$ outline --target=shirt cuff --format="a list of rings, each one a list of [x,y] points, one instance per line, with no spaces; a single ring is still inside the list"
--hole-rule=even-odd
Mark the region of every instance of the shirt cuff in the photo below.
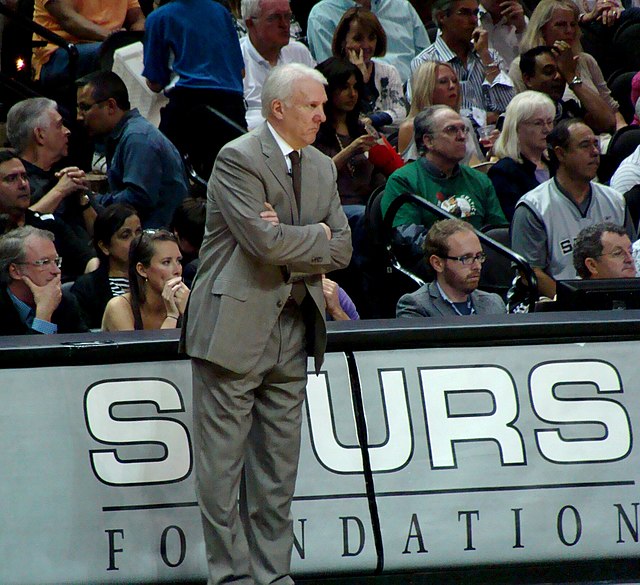
[[[38,318],[34,318],[31,328],[33,330],[43,334],[57,334],[57,324],[42,320]]]
[[[377,129],[381,127],[392,123],[393,119],[388,113],[384,112],[375,112],[377,113],[370,114],[369,117],[371,120],[373,126]]]

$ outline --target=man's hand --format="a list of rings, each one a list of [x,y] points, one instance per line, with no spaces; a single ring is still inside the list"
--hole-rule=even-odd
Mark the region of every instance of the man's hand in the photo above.
[[[330,240],[332,239],[332,235],[330,227],[326,224],[322,222],[320,222],[320,224],[323,228],[326,234],[328,240]]]
[[[500,3],[501,14],[505,19],[507,24],[514,26],[517,33],[522,33],[526,27],[526,23],[525,19],[524,10],[521,4],[516,0],[507,0],[507,1]]]
[[[575,77],[577,68],[578,56],[574,56],[570,45],[566,41],[557,40],[553,45],[552,50],[556,57],[558,70],[564,79],[568,84]]]
[[[489,52],[488,32],[484,29],[478,26],[472,33],[472,38],[475,50],[478,54],[485,65],[492,61],[491,55]]]
[[[329,279],[323,274],[322,277],[322,282],[323,294],[327,311],[334,320],[349,320],[349,317],[342,308],[339,301],[339,286],[333,281]]]
[[[59,305],[62,297],[61,286],[61,277],[59,273],[56,277],[43,286],[36,285],[28,276],[24,275],[21,277],[30,290],[33,296],[36,307],[36,318],[44,321],[51,322],[53,313]]]
[[[63,197],[67,197],[70,194],[79,190],[87,190],[89,187],[85,172],[77,167],[67,167],[55,173],[55,175],[59,180],[55,187],[62,193]]]
[[[263,220],[268,221],[275,226],[279,225],[279,218],[276,212],[271,204],[265,201],[265,206],[267,210],[260,213],[260,216]]]

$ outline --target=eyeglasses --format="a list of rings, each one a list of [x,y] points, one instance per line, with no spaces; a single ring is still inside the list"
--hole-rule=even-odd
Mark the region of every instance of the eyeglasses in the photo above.
[[[466,266],[471,265],[476,262],[482,264],[487,260],[487,255],[482,252],[475,255],[467,255],[455,257],[451,256],[443,256],[443,258],[451,260],[455,260]]]
[[[282,20],[286,23],[290,23],[292,21],[293,13],[286,13],[284,14],[272,14],[268,16],[264,17],[264,19],[267,23],[272,24],[276,23]]]
[[[105,99],[94,102],[90,104],[82,102],[77,103],[77,110],[83,113],[85,113],[89,111],[93,106],[106,102],[107,100],[111,98],[105,98]]]
[[[633,254],[631,249],[624,249],[617,247],[612,252],[599,254],[602,256],[610,256],[614,259],[617,260],[629,258],[633,258]]]
[[[523,124],[532,126],[538,129],[542,129],[548,127],[553,129],[554,125],[554,119],[548,119],[544,120],[540,119],[535,120],[527,120],[522,122]]]
[[[477,18],[479,14],[479,9],[460,8],[452,12],[456,15],[463,17],[473,17]]]
[[[44,258],[30,262],[15,262],[15,264],[22,265],[32,265],[38,268],[42,269],[50,267],[52,263],[56,265],[56,267],[61,268],[62,262],[62,257],[58,256],[52,259],[50,258]]]
[[[456,136],[461,133],[466,137],[469,133],[469,128],[465,125],[451,125],[442,129],[440,132],[449,136]]]

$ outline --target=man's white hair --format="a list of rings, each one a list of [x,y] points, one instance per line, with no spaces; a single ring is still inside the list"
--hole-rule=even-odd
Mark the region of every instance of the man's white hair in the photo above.
[[[50,123],[47,113],[51,110],[57,111],[57,106],[56,101],[43,97],[25,99],[12,106],[7,115],[7,120],[6,127],[7,137],[12,147],[20,154],[24,152],[33,139],[33,133],[36,128],[48,128]]]
[[[319,82],[323,85],[327,86],[327,80],[319,71],[300,63],[291,63],[280,65],[273,68],[264,83],[261,97],[262,101],[262,114],[263,118],[267,119],[271,112],[271,107],[274,100],[279,100],[289,104],[294,92],[296,84],[300,81],[308,79]]]

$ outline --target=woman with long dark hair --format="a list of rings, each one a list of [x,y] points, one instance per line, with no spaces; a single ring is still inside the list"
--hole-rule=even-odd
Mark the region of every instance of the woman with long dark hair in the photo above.
[[[345,212],[350,219],[357,215],[361,216],[369,196],[376,187],[384,183],[385,178],[368,159],[366,154],[376,142],[376,137],[369,135],[360,119],[359,95],[362,88],[362,75],[358,67],[344,59],[332,57],[317,65],[317,70],[323,74],[328,81],[325,109],[326,121],[321,124],[314,145],[325,154],[332,158],[338,170],[338,189]]]
[[[153,329],[170,329],[178,327],[186,306],[190,291],[182,280],[181,256],[175,236],[165,229],[146,230],[134,239],[130,247],[129,260],[129,275],[130,289],[128,293],[110,300],[106,307],[101,328],[106,331]]]
[[[141,223],[136,210],[131,206],[124,204],[113,204],[99,211],[94,223],[93,242],[100,263],[98,269],[80,276],[74,284],[71,291],[77,299],[87,326],[93,329],[100,329],[105,308],[110,299],[128,292],[129,288],[128,272],[129,266],[129,250],[132,240],[142,232]]]

